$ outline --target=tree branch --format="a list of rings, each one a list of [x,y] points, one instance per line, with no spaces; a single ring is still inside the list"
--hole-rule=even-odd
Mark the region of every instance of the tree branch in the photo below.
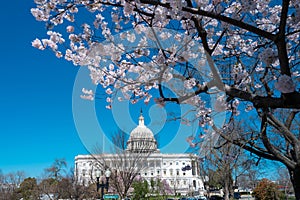
[[[267,96],[267,97],[250,94],[249,92],[244,91],[225,85],[224,87],[227,95],[233,98],[239,98],[243,100],[248,101],[253,103],[254,107],[259,108],[291,108],[300,109],[300,93],[296,92],[288,94],[285,94],[281,97],[273,97]]]
[[[261,137],[264,145],[268,151],[269,152],[273,155],[278,158],[279,162],[280,161],[291,168],[295,168],[296,164],[296,163],[289,159],[285,156],[271,144],[267,135],[267,118],[268,118],[266,113],[263,113],[261,125]]]
[[[235,140],[229,137],[223,133],[214,125],[212,127],[214,131],[215,131],[222,137],[226,140],[232,143],[233,144],[238,146],[252,153],[257,155],[257,156],[265,158],[270,160],[279,161],[275,156],[269,153],[268,152],[261,149],[256,149],[252,147],[254,146],[249,146],[245,143],[240,141],[241,140]]]
[[[199,9],[198,9],[191,7],[184,7],[183,6],[182,11],[189,12],[189,13],[201,16],[204,16],[219,20],[235,26],[241,28],[258,35],[266,38],[270,40],[275,41],[275,35],[266,31],[260,29],[256,27],[241,21],[230,18],[219,14]],[[141,3],[153,5],[159,5],[166,8],[171,9],[170,4],[168,3],[161,3],[160,1],[156,0],[140,0]]]
[[[287,53],[287,47],[285,37],[286,22],[288,14],[289,4],[290,0],[283,0],[282,3],[282,7],[281,14],[280,18],[279,31],[276,35],[275,39],[275,43],[277,47],[278,53],[278,58],[279,58],[281,74],[285,74],[289,76],[291,76],[291,74],[289,66],[289,61]]]
[[[299,113],[299,111],[292,111],[288,117],[285,123],[285,126],[288,127],[286,128],[290,130],[291,125],[297,113]]]

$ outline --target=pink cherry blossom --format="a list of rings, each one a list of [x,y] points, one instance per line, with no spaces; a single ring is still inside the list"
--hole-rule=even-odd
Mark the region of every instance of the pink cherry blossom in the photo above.
[[[80,95],[81,98],[87,100],[93,101],[94,100],[94,96],[92,95]]]
[[[74,32],[74,27],[72,26],[67,26],[66,30],[67,30],[68,33],[70,33]]]
[[[35,39],[32,43],[32,46],[38,49],[42,50],[46,49],[45,48],[42,43],[39,39]]]

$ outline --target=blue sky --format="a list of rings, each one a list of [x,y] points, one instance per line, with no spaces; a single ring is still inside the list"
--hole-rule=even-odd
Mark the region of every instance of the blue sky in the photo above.
[[[63,60],[58,60],[49,52],[43,52],[31,47],[31,41],[44,31],[44,25],[35,21],[30,12],[30,8],[34,6],[33,0],[25,0],[23,1],[4,1],[0,9],[1,25],[0,37],[1,39],[1,51],[0,55],[1,61],[0,83],[1,87],[0,110],[0,128],[1,134],[0,145],[1,149],[0,156],[0,168],[4,174],[18,170],[24,170],[27,176],[37,176],[57,158],[65,158],[71,165],[73,161],[73,157],[77,154],[86,152],[77,134],[74,124],[72,114],[72,91],[74,79],[78,69]]]
[[[90,148],[87,139],[92,141],[99,140],[103,143],[99,134],[99,129],[90,129],[88,124],[90,120],[85,115],[85,110],[80,110],[78,119],[73,118],[72,97],[80,103],[80,109],[82,105],[94,108],[93,103],[80,101],[78,91],[72,96],[73,89],[76,82],[78,68],[62,59],[58,59],[49,51],[39,51],[31,46],[31,41],[38,37],[40,38],[45,35],[45,28],[43,23],[35,21],[30,12],[30,8],[34,6],[33,0],[25,0],[16,2],[4,1],[0,9],[0,16],[2,20],[0,33],[1,43],[1,63],[0,82],[1,86],[0,111],[0,128],[1,134],[0,145],[1,149],[0,156],[0,168],[3,173],[14,172],[18,170],[24,170],[27,176],[39,176],[45,168],[50,166],[55,158],[65,158],[71,168],[76,154],[86,154]],[[156,133],[164,129],[164,138],[160,137],[162,145],[166,146],[165,150],[169,152],[175,147],[179,152],[178,145],[185,139],[181,136],[174,139],[169,127],[179,126],[173,121],[167,126],[157,124],[161,119],[153,120],[156,112],[163,112],[155,107],[139,104],[114,114],[102,108],[102,103],[100,99],[96,114],[101,128],[105,135],[110,135],[120,127],[128,132],[136,125],[139,114],[138,110],[142,107],[145,112],[145,121]],[[165,112],[160,115],[165,117]],[[81,130],[76,130],[76,126]],[[191,127],[194,131],[196,127]],[[124,116],[124,113],[130,116]]]

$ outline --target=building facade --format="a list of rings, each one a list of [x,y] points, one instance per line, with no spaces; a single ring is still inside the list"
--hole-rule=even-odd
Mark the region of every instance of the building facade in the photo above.
[[[192,194],[204,193],[204,185],[200,173],[198,157],[193,154],[183,153],[179,154],[161,153],[157,147],[157,143],[152,132],[144,123],[144,118],[141,112],[138,126],[131,131],[130,136],[127,142],[127,146],[125,151],[121,153],[115,154],[87,155],[79,155],[75,157],[75,169],[77,180],[82,184],[88,184],[92,182],[93,177],[95,177],[96,172],[99,168],[103,170],[104,167],[109,168],[112,170],[126,171],[129,167],[134,167],[136,173],[142,178],[150,182],[151,179],[159,179],[166,182],[169,186],[173,194],[178,193],[184,195],[194,193]]]

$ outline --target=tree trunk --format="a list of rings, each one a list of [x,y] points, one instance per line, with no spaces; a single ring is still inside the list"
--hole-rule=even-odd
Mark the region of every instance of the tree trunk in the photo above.
[[[224,200],[229,200],[230,189],[230,185],[231,185],[229,182],[230,178],[226,178],[224,186],[224,192],[223,190],[224,194]]]
[[[224,189],[224,200],[229,200],[230,199],[229,196],[229,190],[228,186],[225,186]]]
[[[300,200],[300,165],[298,165],[293,169],[288,168],[290,176],[291,182],[292,182],[295,194],[296,200]]]

